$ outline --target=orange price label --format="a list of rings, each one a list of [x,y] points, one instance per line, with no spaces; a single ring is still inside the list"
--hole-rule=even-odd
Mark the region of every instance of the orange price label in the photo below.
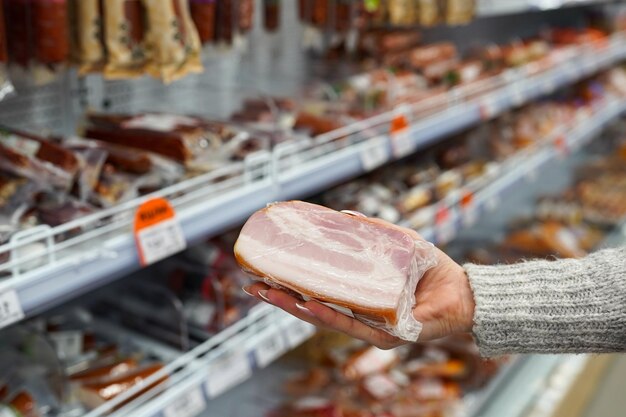
[[[560,135],[555,139],[554,144],[555,147],[561,154],[566,155],[569,153],[568,142],[564,135]]]
[[[467,191],[464,191],[460,201],[460,204],[462,208],[466,209],[472,206],[473,204],[473,196],[472,192],[465,190]]]
[[[390,129],[390,133],[393,155],[397,158],[403,157],[413,152],[416,146],[415,142],[412,139],[410,133],[409,124],[405,115],[400,114],[392,119]]]
[[[438,209],[435,216],[435,223],[439,225],[448,221],[450,217],[449,209],[444,206],[442,206],[438,208]]]
[[[135,216],[134,233],[141,264],[146,266],[168,257],[186,248],[186,241],[175,212],[173,208],[167,200],[163,198],[154,198],[143,203],[137,210]]]

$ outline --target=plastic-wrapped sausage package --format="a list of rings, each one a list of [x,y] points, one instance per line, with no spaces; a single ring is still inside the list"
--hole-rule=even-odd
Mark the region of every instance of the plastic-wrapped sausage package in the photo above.
[[[398,227],[363,217],[354,216],[313,204],[297,201],[273,204],[253,214],[244,226],[235,245],[235,255],[241,267],[255,278],[264,281],[272,287],[288,290],[305,300],[316,300],[376,328],[380,328],[401,339],[416,341],[423,327],[412,315],[417,284],[426,271],[436,265],[436,257],[432,243],[418,240]]]

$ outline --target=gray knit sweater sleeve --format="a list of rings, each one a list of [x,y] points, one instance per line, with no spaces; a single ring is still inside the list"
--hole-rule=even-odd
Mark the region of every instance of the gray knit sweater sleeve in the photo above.
[[[529,261],[511,265],[483,266],[468,264],[464,266],[474,294],[475,307],[473,332],[483,356],[492,356],[509,353],[626,352],[626,248],[602,250],[581,260]]]

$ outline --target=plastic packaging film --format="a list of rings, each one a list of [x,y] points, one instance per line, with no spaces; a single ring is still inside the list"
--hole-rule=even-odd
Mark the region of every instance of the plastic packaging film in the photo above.
[[[400,228],[363,217],[357,217],[305,202],[292,201],[273,204],[257,212],[246,222],[235,245],[235,257],[246,272],[274,287],[292,291],[300,298],[322,302],[373,327],[382,329],[399,338],[411,341],[417,340],[422,326],[412,315],[417,284],[426,271],[437,264],[433,245],[425,241],[418,241]]]

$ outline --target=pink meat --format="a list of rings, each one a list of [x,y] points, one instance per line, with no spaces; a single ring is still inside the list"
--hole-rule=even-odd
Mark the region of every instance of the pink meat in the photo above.
[[[294,201],[275,204],[255,213],[244,226],[235,247],[237,257],[244,267],[265,278],[280,285],[315,297],[321,301],[331,300],[344,306],[356,306],[373,310],[395,310],[399,304],[411,272],[411,266],[415,256],[415,244],[411,236],[397,229],[345,214],[320,206],[303,202]]]

